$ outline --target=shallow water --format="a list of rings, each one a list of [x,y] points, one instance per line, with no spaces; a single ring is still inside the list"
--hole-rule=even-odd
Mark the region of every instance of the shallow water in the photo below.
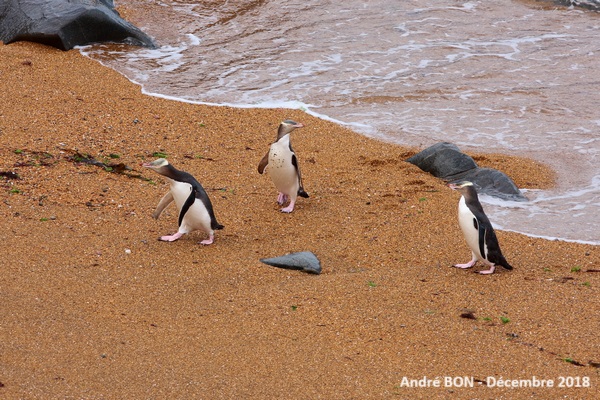
[[[155,50],[99,45],[82,49],[83,53],[112,67],[143,86],[144,92],[188,101],[242,106],[303,108],[310,113],[342,123],[363,134],[396,143],[423,148],[440,141],[452,141],[463,150],[505,153],[530,157],[545,162],[558,172],[558,187],[550,191],[525,191],[531,202],[514,204],[483,196],[484,206],[496,227],[535,236],[600,244],[600,74],[600,14],[589,10],[558,7],[549,2],[500,0],[495,2],[442,0],[429,3],[418,1],[389,2],[385,0],[330,2],[276,0],[272,1],[161,1],[121,0],[116,4],[126,10],[128,19],[155,38],[161,48]]]

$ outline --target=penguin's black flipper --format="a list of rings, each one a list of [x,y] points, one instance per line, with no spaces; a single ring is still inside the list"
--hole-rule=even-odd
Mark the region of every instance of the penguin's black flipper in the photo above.
[[[196,190],[192,187],[190,194],[183,205],[180,212],[178,222],[178,226],[181,226],[183,219],[185,215],[189,209],[194,203],[196,198]]]
[[[473,219],[474,226],[478,231],[478,241],[480,254],[485,258],[487,259],[485,244],[486,244],[486,232],[487,230],[485,226],[478,219],[474,218]]]
[[[268,164],[269,159],[269,155],[270,151],[267,151],[267,152],[263,158],[260,161],[257,168],[259,173],[262,175],[265,169]]]
[[[303,187],[302,180],[297,158],[294,153],[292,156],[292,163],[296,170],[298,176],[299,184],[300,186],[297,195],[304,198],[309,198],[309,196],[307,192],[306,193]],[[290,148],[291,150],[291,146],[290,144]]]
[[[292,164],[295,168],[296,171],[299,177],[301,180],[300,175],[299,167],[296,155],[293,152],[292,154],[292,161],[291,159]]]
[[[211,228],[214,230],[220,230],[224,228],[224,225],[219,224],[216,219],[211,201],[203,187],[196,181],[194,187],[195,197],[202,201],[208,212],[211,220]]]

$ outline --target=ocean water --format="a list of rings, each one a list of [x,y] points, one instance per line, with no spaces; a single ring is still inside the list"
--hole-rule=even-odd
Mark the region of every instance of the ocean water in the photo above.
[[[545,191],[523,189],[530,202],[507,202],[482,195],[485,210],[497,228],[545,238],[600,244],[600,25],[600,13],[580,8],[570,8],[539,0],[457,1],[321,1],[247,0],[243,1],[121,0],[116,4],[130,21],[155,38],[160,47],[154,50],[114,45],[96,45],[80,49],[82,53],[113,68],[142,86],[144,93],[192,102],[250,107],[277,107],[300,108],[311,114],[346,125],[356,132],[390,142],[422,148],[444,140],[457,144],[464,151],[503,153],[533,158],[549,165],[558,173],[558,187]]]

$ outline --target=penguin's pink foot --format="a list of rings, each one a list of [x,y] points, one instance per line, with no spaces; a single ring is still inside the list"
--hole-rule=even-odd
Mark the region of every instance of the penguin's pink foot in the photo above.
[[[471,261],[467,263],[461,264],[456,264],[452,266],[458,268],[463,269],[467,269],[472,267],[475,265],[476,261],[472,261],[474,260]]]
[[[489,274],[493,274],[495,270],[495,266],[493,265],[491,265],[489,270],[487,270],[479,271],[479,274],[485,274],[483,275]]]
[[[175,241],[180,238],[183,234],[179,232],[176,233],[172,235],[166,235],[159,238],[159,240],[164,241],[171,242]]]
[[[288,196],[283,193],[279,192],[277,200],[277,202],[279,205],[283,205],[287,200]]]
[[[288,206],[286,207],[281,209],[280,211],[284,213],[291,213],[293,210],[295,205],[295,201],[292,200]]]
[[[214,235],[211,234],[208,239],[201,241],[200,244],[205,245],[209,245],[213,243],[214,241]]]

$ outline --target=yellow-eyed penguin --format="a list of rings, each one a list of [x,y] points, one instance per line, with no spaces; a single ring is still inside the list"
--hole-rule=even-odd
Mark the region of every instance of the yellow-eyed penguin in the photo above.
[[[289,199],[289,205],[280,211],[290,214],[294,208],[297,196],[308,198],[309,196],[304,190],[300,171],[297,158],[292,148],[290,140],[290,134],[294,129],[303,127],[305,125],[289,120],[285,120],[279,125],[277,138],[275,142],[271,144],[270,149],[260,161],[258,167],[258,171],[261,175],[267,166],[269,167],[269,174],[279,193],[277,200],[278,204],[282,205]]]
[[[489,266],[488,270],[480,271],[479,274],[492,274],[495,270],[496,265],[500,265],[509,270],[513,269],[502,254],[500,248],[495,232],[479,201],[477,193],[472,183],[468,181],[463,181],[455,184],[448,185],[451,189],[459,191],[462,195],[458,206],[458,220],[466,241],[472,252],[472,259],[469,263],[453,265],[454,267],[461,268],[470,268],[480,261]]]
[[[199,182],[190,174],[186,172],[178,170],[174,167],[163,157],[152,162],[142,164],[144,167],[149,168],[162,175],[170,182],[170,189],[160,201],[153,215],[154,219],[158,219],[163,210],[172,202],[174,201],[179,211],[178,223],[179,227],[178,232],[172,235],[161,236],[159,240],[172,242],[178,239],[183,235],[196,230],[202,230],[208,234],[209,238],[200,242],[201,244],[208,245],[212,244],[214,240],[214,230],[222,229],[224,226],[218,223],[214,214],[212,204],[206,192]]]

